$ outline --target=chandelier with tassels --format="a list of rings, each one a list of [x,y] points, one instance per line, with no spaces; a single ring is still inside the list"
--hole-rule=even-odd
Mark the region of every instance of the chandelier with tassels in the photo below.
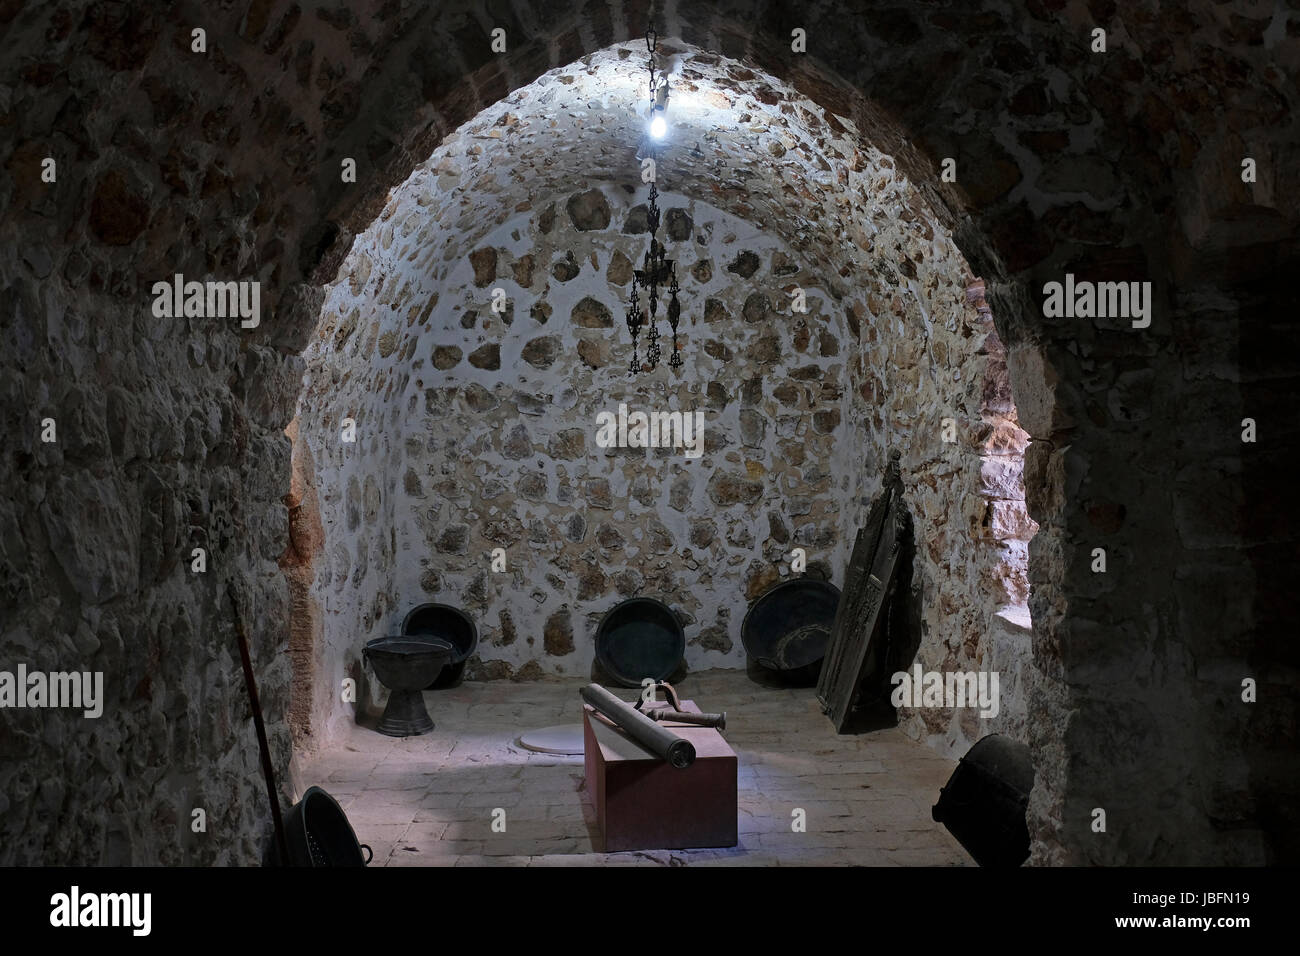
[[[661,216],[658,200],[657,177],[658,143],[667,132],[666,110],[668,83],[666,75],[658,70],[655,55],[658,41],[652,26],[646,34],[651,106],[648,128],[649,152],[652,159],[647,220],[651,239],[641,269],[635,270],[625,320],[632,338],[633,352],[629,368],[629,375],[653,371],[660,362],[661,350],[657,325],[659,305],[666,295],[666,313],[672,336],[672,351],[668,361],[669,368],[677,369],[683,365],[678,337],[680,316],[679,287],[674,260],[667,259],[665,246],[657,239]],[[638,357],[638,336],[645,327],[646,361],[643,365]],[[639,296],[644,291],[647,307],[642,308]]]

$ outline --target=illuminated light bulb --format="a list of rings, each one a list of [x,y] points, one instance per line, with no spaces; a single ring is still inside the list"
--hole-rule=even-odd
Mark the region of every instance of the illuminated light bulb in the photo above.
[[[661,139],[665,136],[667,129],[667,124],[665,119],[661,112],[656,111],[651,121],[649,128],[650,135],[655,139]]]

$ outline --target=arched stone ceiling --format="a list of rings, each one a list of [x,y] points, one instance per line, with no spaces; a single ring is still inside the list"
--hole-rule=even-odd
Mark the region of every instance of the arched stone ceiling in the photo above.
[[[676,42],[660,41],[660,51],[671,64],[670,131],[659,154],[659,187],[705,201],[746,219],[759,222],[820,263],[830,262],[834,239],[888,261],[899,244],[900,231],[924,232],[922,199],[894,169],[892,160],[862,143],[853,121],[831,115],[778,79],[721,56]],[[643,188],[639,178],[638,158],[648,154],[645,127],[647,80],[644,43],[636,41],[613,46],[544,76],[492,106],[442,142],[438,161],[417,168],[409,185],[419,185],[436,175],[438,189],[454,189],[454,204],[438,211],[436,228],[462,230],[470,241],[534,196],[565,194],[600,180]]]
[[[897,171],[892,158],[864,142],[852,120],[829,113],[772,76],[676,40],[660,40],[659,51],[671,70],[670,132],[659,155],[659,188],[713,205],[769,231],[801,255],[806,266],[838,283],[829,287],[838,321],[852,311],[851,325],[872,320],[867,293],[912,316],[939,283],[939,270],[949,279],[961,256],[914,184]],[[429,249],[440,248],[444,262],[469,253],[483,236],[519,212],[607,182],[635,193],[630,203],[645,201],[639,159],[646,151],[647,75],[643,40],[616,45],[549,73],[491,106],[451,135],[393,193],[372,225],[355,243],[336,280],[358,288],[388,272],[382,264],[429,257]],[[357,283],[359,262],[367,274]]]

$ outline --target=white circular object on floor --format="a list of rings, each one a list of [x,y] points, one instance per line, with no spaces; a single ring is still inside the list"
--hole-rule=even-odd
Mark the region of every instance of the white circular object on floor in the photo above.
[[[583,728],[580,723],[570,725],[558,725],[539,729],[522,734],[519,739],[520,745],[526,749],[542,753],[562,755],[584,755],[584,745]]]

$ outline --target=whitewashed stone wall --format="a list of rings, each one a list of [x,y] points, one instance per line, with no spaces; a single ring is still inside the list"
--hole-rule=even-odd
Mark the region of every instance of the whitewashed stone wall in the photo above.
[[[631,343],[622,318],[633,266],[646,249],[643,196],[607,187],[559,197],[502,224],[467,253],[449,261],[437,246],[416,257],[388,254],[333,290],[325,308],[343,324],[378,329],[380,317],[426,315],[401,341],[376,333],[367,350],[380,372],[358,371],[367,385],[366,418],[385,424],[374,437],[359,420],[358,455],[324,426],[338,398],[322,383],[347,380],[337,331],[312,359],[312,444],[321,446],[318,486],[370,488],[377,506],[350,509],[347,493],[320,493],[327,537],[362,532],[355,545],[327,543],[317,592],[326,609],[331,651],[396,628],[409,607],[431,599],[464,607],[479,623],[482,646],[470,674],[494,677],[588,672],[595,628],[607,607],[636,593],[658,596],[680,611],[687,625],[689,667],[744,666],[739,630],[748,602],[787,573],[790,548],[803,547],[815,572],[842,575],[844,536],[840,520],[852,462],[849,443],[834,441],[844,416],[842,328],[818,282],[775,237],[705,204],[665,193],[665,237],[682,281],[684,369],[628,377]],[[679,449],[601,449],[596,443],[598,411],[702,411],[703,455],[692,459]],[[372,539],[378,560],[358,578],[354,554]],[[784,286],[804,288],[808,312],[792,317]],[[369,280],[388,271],[388,286],[410,290],[390,302]],[[366,522],[392,510],[394,540]],[[508,573],[490,572],[490,551],[507,551]],[[503,314],[491,310],[492,291],[501,288],[510,304]]]

